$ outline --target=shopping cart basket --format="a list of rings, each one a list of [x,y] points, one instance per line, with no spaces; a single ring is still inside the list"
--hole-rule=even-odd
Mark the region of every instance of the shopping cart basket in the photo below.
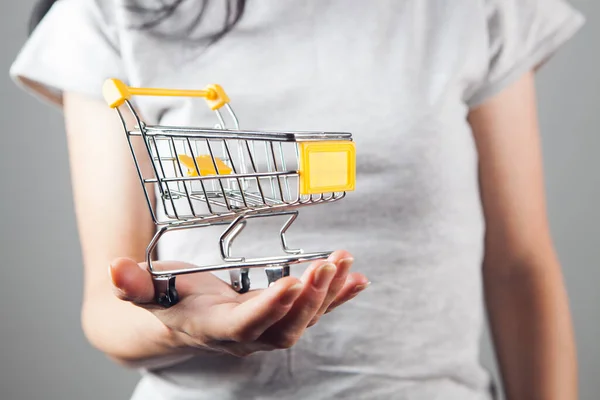
[[[290,273],[289,265],[327,258],[332,252],[308,252],[288,247],[285,234],[298,215],[299,207],[338,201],[355,188],[355,146],[350,133],[321,132],[278,132],[241,130],[226,93],[219,85],[209,85],[203,90],[188,90],[133,88],[116,79],[108,79],[103,86],[104,98],[110,107],[116,110],[121,120],[151,215],[157,230],[146,251],[147,266],[153,278],[157,302],[166,308],[179,302],[175,285],[175,276],[182,274],[223,270],[229,270],[232,288],[241,293],[250,290],[249,269],[260,267],[265,269],[269,284]],[[223,264],[160,271],[153,266],[152,259],[157,242],[168,231],[203,227],[212,225],[228,225],[218,240]],[[204,98],[216,115],[216,128],[147,125],[143,121],[130,100],[133,95],[146,96],[184,96]],[[247,219],[285,215],[287,219],[280,231],[280,242],[284,254],[279,256],[254,258],[235,257],[231,255],[231,244],[246,225]],[[148,176],[141,167],[144,157],[151,162],[152,176]],[[142,152],[131,142],[134,137],[142,138],[143,148]],[[226,111],[227,118],[233,129],[228,129],[222,109]]]

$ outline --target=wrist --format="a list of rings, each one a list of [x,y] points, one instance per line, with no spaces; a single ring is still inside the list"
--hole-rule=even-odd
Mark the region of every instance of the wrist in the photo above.
[[[176,331],[157,321],[159,326],[157,330],[149,330],[145,327],[146,330],[143,336],[150,339],[152,343],[151,347],[154,348],[149,356],[137,358],[116,358],[112,357],[116,362],[125,367],[135,369],[147,369],[149,370],[168,367],[185,361],[193,357],[195,353],[194,347],[189,345],[185,340],[184,334]]]

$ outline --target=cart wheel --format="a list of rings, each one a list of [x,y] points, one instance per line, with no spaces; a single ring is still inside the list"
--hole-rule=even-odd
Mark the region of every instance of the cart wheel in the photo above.
[[[168,278],[167,284],[166,286],[166,290],[159,292],[157,299],[158,304],[163,307],[167,308],[171,307],[179,302],[179,296],[175,286],[175,277],[173,276]]]
[[[245,293],[249,291],[250,287],[250,280],[248,271],[243,271],[241,275],[241,288],[240,293]]]
[[[158,298],[157,302],[158,300],[159,305],[164,306],[162,307],[168,308],[176,304],[179,300],[178,291],[174,288],[173,288],[169,291],[171,293],[167,294],[161,294]]]

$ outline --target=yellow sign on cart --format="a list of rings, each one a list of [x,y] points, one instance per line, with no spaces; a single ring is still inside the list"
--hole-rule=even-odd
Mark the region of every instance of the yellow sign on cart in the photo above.
[[[299,143],[300,158],[299,156],[300,194],[304,195],[317,194],[332,192],[339,192],[352,191],[355,189],[356,171],[356,154],[354,141],[316,141],[314,142],[303,142]]]

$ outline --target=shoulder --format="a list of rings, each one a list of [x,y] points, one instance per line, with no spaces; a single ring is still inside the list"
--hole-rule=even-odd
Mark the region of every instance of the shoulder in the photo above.
[[[566,0],[478,0],[485,17],[485,45],[481,54],[486,63],[484,73],[467,92],[467,104],[473,108],[507,87],[528,72],[537,70],[553,57],[559,49],[574,36],[584,23],[584,16]]]
[[[119,28],[116,23],[118,18],[112,5],[117,4],[122,0],[59,0],[51,8],[24,43],[11,66],[10,75],[17,84],[34,96],[58,106],[62,106],[62,96],[65,91],[77,92],[96,97],[100,97],[102,82],[108,77],[124,78],[119,45]]]

